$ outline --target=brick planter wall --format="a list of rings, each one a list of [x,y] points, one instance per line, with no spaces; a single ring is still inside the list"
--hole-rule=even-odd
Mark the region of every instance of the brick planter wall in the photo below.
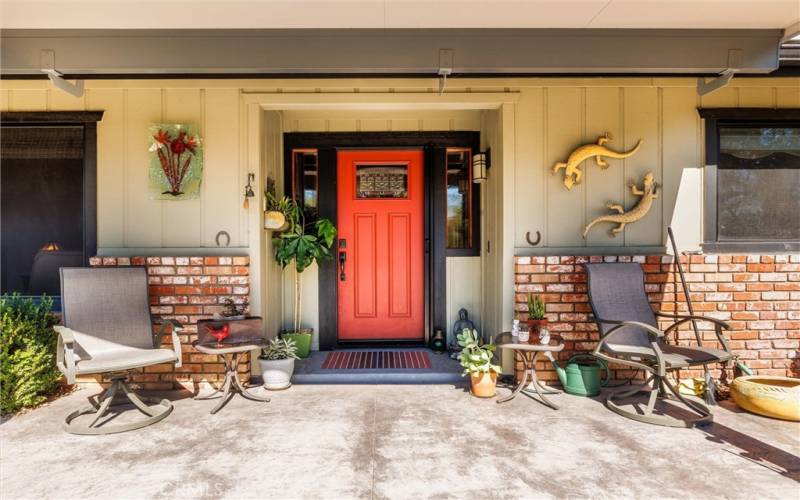
[[[735,354],[758,374],[800,377],[800,255],[693,255],[682,260],[695,313],[714,317],[729,323],[731,328],[726,335]],[[679,277],[671,256],[539,256],[515,258],[517,318],[527,320],[527,292],[543,293],[551,331],[564,338],[565,348],[558,358],[565,361],[574,354],[591,351],[599,338],[588,301],[586,275],[582,264],[589,262],[641,262],[645,272],[646,289],[654,309],[670,313],[688,314]],[[696,344],[690,322],[678,332],[678,343]],[[549,361],[538,366],[542,380],[558,380]],[[714,342],[716,338],[709,323],[699,323],[704,341]],[[618,368],[613,374],[620,379],[629,377],[635,372]],[[702,375],[701,370],[691,372],[683,370],[680,378]],[[519,362],[516,368],[518,377],[522,368]]]
[[[95,267],[146,266],[150,289],[151,311],[154,315],[176,319],[187,328],[180,336],[183,356],[183,366],[177,369],[171,364],[155,365],[133,373],[133,382],[146,389],[164,389],[183,388],[194,390],[198,384],[204,385],[209,382],[217,383],[224,378],[224,366],[216,356],[202,354],[193,349],[190,343],[197,338],[196,324],[198,320],[211,318],[213,313],[222,311],[224,299],[232,298],[236,303],[244,303],[249,297],[249,256],[214,256],[202,257],[95,257],[90,260],[90,265]],[[239,366],[241,378],[246,381],[250,376],[250,361],[248,356]],[[171,349],[171,337],[164,336],[164,346]],[[82,378],[79,382],[98,381],[92,378]]]

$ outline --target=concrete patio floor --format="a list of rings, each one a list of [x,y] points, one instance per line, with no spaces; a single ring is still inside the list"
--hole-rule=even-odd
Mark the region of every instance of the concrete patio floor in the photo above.
[[[599,401],[564,395],[552,396],[562,409],[555,412],[523,396],[503,405],[470,397],[461,387],[443,385],[391,386],[304,385],[271,394],[272,403],[256,403],[237,397],[217,415],[207,413],[215,402],[174,399],[175,411],[163,422],[134,432],[104,436],[74,436],[61,431],[62,418],[93,392],[84,389],[0,425],[0,495],[3,499],[142,498],[305,498],[612,498],[797,498],[800,485],[800,424],[771,420],[740,412],[728,404],[715,408],[716,423],[702,430],[662,428],[627,420],[606,410]]]

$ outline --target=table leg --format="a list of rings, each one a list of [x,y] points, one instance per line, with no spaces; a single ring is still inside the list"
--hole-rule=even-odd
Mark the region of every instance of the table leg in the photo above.
[[[233,355],[236,357],[234,364],[232,368],[232,376],[235,386],[237,390],[241,395],[247,399],[255,401],[264,402],[268,402],[271,400],[267,397],[259,396],[252,393],[243,385],[238,377],[238,366],[239,362],[237,353]]]
[[[533,356],[530,366],[530,374],[533,387],[541,402],[555,410],[559,410],[559,407],[546,398],[543,394],[558,394],[560,391],[545,387],[539,382],[536,372],[536,359],[540,351],[536,351]],[[523,391],[528,397],[532,396],[529,391]]]
[[[510,395],[500,398],[496,401],[498,404],[506,402],[511,400],[515,398],[519,392],[521,392],[527,384],[528,380],[527,358],[525,354],[517,351],[514,351],[516,361],[519,355],[522,359],[524,365],[525,363],[525,368],[523,372],[522,378],[520,382]]]

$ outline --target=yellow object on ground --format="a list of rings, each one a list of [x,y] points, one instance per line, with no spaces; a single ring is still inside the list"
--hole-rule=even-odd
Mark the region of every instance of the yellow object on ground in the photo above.
[[[678,387],[680,393],[686,395],[702,397],[705,391],[705,382],[703,378],[695,377],[697,378],[685,379],[681,379]]]
[[[748,411],[773,418],[796,421],[800,421],[800,379],[795,378],[772,376],[748,376],[736,378],[730,386],[732,398],[739,406]]]

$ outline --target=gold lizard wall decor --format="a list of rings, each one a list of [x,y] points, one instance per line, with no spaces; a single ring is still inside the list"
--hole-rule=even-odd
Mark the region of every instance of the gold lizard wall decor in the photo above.
[[[644,176],[642,189],[638,188],[635,183],[630,183],[629,187],[634,195],[641,197],[638,203],[630,210],[626,213],[622,205],[609,202],[606,206],[610,210],[619,212],[616,214],[601,216],[591,221],[585,228],[582,235],[584,240],[592,227],[597,223],[608,222],[619,224],[610,230],[612,236],[616,236],[624,229],[626,225],[637,221],[644,217],[649,211],[652,205],[653,200],[658,197],[657,190],[658,185],[654,180],[653,172],[649,172]]]
[[[596,143],[583,145],[579,147],[570,154],[566,162],[560,162],[555,164],[552,169],[553,174],[557,173],[560,169],[564,169],[564,184],[570,191],[574,185],[581,182],[583,173],[580,169],[580,165],[584,160],[594,157],[597,165],[603,169],[608,168],[609,163],[602,158],[603,157],[618,159],[623,159],[631,156],[637,152],[643,142],[640,138],[634,148],[626,152],[619,152],[611,150],[605,147],[605,143],[612,140],[607,132],[604,136],[599,137]]]

